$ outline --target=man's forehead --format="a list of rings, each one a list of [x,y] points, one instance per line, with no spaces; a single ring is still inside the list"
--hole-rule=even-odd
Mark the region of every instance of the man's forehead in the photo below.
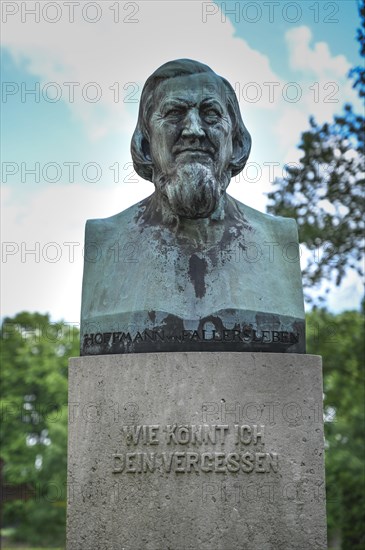
[[[222,80],[218,76],[205,73],[190,75],[184,75],[168,79],[159,84],[155,92],[155,100],[159,103],[168,99],[187,99],[193,97],[200,101],[213,98],[221,102],[225,103],[226,92],[224,84]]]

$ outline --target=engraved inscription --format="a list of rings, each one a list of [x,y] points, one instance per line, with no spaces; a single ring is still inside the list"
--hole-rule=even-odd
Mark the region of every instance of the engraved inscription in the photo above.
[[[254,452],[248,451],[243,453],[235,452],[228,453],[222,452],[206,452],[200,453],[192,451],[188,452],[166,452],[158,453],[136,452],[129,452],[122,454],[113,454],[113,473],[143,473],[159,471],[180,473],[201,472],[227,473],[226,472],[236,473],[240,471],[247,473],[253,472],[260,473],[278,472],[278,454],[266,452]]]
[[[225,424],[175,424],[157,425],[122,425],[121,430],[121,443],[126,452],[112,454],[112,473],[130,473],[134,474],[155,472],[178,473],[235,473],[239,472],[265,474],[279,472],[279,453],[265,451],[265,425],[236,424],[232,426]],[[132,447],[146,447],[157,446],[161,444],[165,447],[159,452],[136,449]],[[188,450],[186,446],[194,447]],[[208,448],[213,446],[213,450]]]
[[[245,326],[240,329],[208,330],[184,330],[180,333],[174,333],[163,330],[150,330],[146,329],[135,333],[126,331],[89,333],[83,335],[83,344],[84,348],[96,345],[104,345],[113,346],[117,344],[129,344],[136,343],[140,344],[152,342],[177,342],[181,343],[188,342],[236,342],[251,343],[274,344],[298,344],[301,335],[297,332],[272,330],[255,330],[249,326]]]

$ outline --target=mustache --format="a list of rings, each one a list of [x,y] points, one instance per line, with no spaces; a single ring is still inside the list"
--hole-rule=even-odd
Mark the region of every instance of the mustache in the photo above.
[[[172,149],[172,153],[174,154],[178,154],[187,151],[196,152],[200,152],[208,154],[213,158],[215,154],[215,150],[213,146],[207,143],[202,144],[200,143],[187,144],[183,143],[177,143]]]

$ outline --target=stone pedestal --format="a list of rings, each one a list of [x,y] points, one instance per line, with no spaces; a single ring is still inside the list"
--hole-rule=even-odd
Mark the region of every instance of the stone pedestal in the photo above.
[[[326,539],[321,360],[318,356],[290,354],[219,352],[188,352],[184,353],[154,353],[84,357],[70,359],[69,379],[68,522],[68,550],[260,550],[326,549]]]

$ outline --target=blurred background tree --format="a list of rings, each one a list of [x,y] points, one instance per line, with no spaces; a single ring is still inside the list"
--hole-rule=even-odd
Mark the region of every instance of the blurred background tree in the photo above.
[[[24,498],[4,503],[3,522],[5,526],[15,527],[15,539],[34,544],[56,546],[64,544],[65,534],[67,443],[67,370],[68,358],[79,354],[79,334],[77,329],[64,323],[51,323],[48,315],[23,312],[12,318],[3,319],[1,341],[2,354],[1,417],[1,458],[3,462],[3,484],[15,487],[25,483],[30,488],[25,490]]]
[[[365,153],[364,149],[365,135],[364,115],[355,113],[351,104],[346,104],[341,115],[335,116],[333,122],[320,125],[310,118],[310,129],[302,133],[299,148],[303,153],[298,167],[287,167],[287,177],[275,180],[273,191],[268,194],[269,200],[268,211],[273,214],[297,219],[299,233],[299,240],[311,251],[308,263],[303,272],[303,284],[305,289],[312,289],[327,279],[339,286],[348,270],[354,270],[363,275],[364,247],[364,195]],[[360,98],[365,97],[365,70],[363,66],[351,69],[349,76],[354,79],[353,87],[357,90]],[[365,5],[363,1],[358,4],[361,21],[357,36],[360,46],[360,56],[365,57]],[[306,293],[306,300],[313,301],[310,293]]]
[[[303,284],[307,301],[313,303],[314,299],[309,290],[320,286],[324,282],[340,285],[345,275],[354,270],[363,276],[364,248],[364,214],[365,132],[364,115],[355,113],[352,105],[346,104],[341,115],[335,116],[333,122],[320,125],[311,117],[309,130],[302,133],[299,148],[303,153],[298,167],[287,167],[287,177],[275,180],[273,191],[269,195],[268,211],[272,214],[296,218],[298,225],[300,242],[308,248],[311,254],[303,274]],[[329,539],[341,541],[336,547],[345,550],[365,550],[364,515],[365,508],[364,447],[364,312],[345,312],[335,316],[324,309],[319,310],[315,308],[307,316],[308,353],[322,355],[324,372],[326,460],[327,511]],[[360,98],[365,98],[365,66],[352,68],[349,75]],[[357,32],[361,58],[365,57],[365,4],[363,0],[359,2],[360,27]],[[319,301],[325,304],[325,296],[319,296]],[[329,292],[329,285],[324,292]]]
[[[344,550],[363,550],[365,546],[364,520],[365,510],[364,433],[365,418],[364,385],[365,381],[364,366],[364,313],[354,311],[346,312],[335,315],[323,309],[314,310],[307,315],[307,337],[308,353],[323,356],[324,376],[324,411],[326,451],[325,455],[326,466],[327,517],[329,541],[336,539],[341,540],[341,546],[336,546]]]
[[[24,312],[12,318],[4,319],[2,330],[2,396],[0,404],[2,417],[1,444],[1,457],[4,461],[4,482],[16,486],[21,483],[28,483],[35,492],[28,491],[29,500],[20,499],[8,502],[4,507],[4,526],[14,528],[15,539],[41,546],[63,546],[65,537],[67,434],[67,358],[79,354],[79,330],[61,323],[51,323],[48,316]],[[340,538],[342,550],[360,550],[364,548],[363,525],[365,505],[364,488],[363,442],[364,410],[364,349],[363,338],[364,316],[361,312],[351,311],[335,315],[325,310],[314,310],[307,315],[307,334],[308,352],[324,356],[324,411],[325,415],[327,507],[329,539]]]

